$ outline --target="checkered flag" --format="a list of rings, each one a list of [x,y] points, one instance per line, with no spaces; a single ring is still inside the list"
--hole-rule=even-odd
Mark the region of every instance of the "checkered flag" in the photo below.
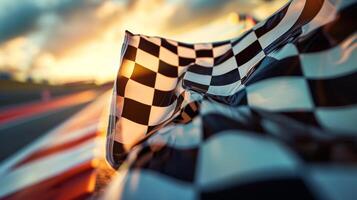
[[[304,0],[295,0],[290,2],[266,20],[261,22],[238,38],[216,43],[187,44],[160,38],[127,33],[124,45],[122,63],[114,91],[107,146],[107,158],[114,168],[122,163],[118,176],[107,192],[107,198],[136,199],[146,198],[165,199],[263,199],[354,199],[357,195],[353,187],[357,182],[357,124],[357,88],[356,22],[356,1]]]

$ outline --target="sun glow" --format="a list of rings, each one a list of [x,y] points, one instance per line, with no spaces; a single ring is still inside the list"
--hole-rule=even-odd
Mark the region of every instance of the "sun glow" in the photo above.
[[[10,72],[15,79],[25,80],[29,77],[36,81],[44,80],[54,84],[87,80],[92,80],[99,84],[114,79],[119,66],[121,47],[125,30],[148,35],[156,35],[186,42],[205,42],[229,39],[237,36],[254,25],[252,18],[241,19],[236,11],[229,11],[216,17],[200,21],[183,28],[171,21],[181,17],[177,14],[182,11],[183,5],[181,1],[168,2],[160,0],[149,1],[139,0],[130,5],[124,1],[116,2],[106,1],[93,8],[87,8],[63,19],[54,14],[45,14],[39,18],[38,25],[40,29],[9,40],[4,43],[0,44],[0,72]],[[260,16],[267,15],[270,11],[257,6]]]

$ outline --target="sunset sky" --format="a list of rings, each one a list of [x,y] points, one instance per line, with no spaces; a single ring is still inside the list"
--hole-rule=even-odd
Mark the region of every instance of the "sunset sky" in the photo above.
[[[288,0],[228,0],[224,1],[218,0],[115,0],[24,0],[20,1],[8,0],[1,0],[0,5],[0,72],[9,72],[18,80],[25,80],[30,77],[37,81],[47,80],[54,84],[86,80],[95,80],[98,84],[111,80],[115,77],[119,62],[121,46],[125,29],[135,33],[160,36],[188,42],[201,42],[227,39],[238,36],[245,29],[251,27],[249,23],[244,26],[240,23],[237,13],[247,13],[258,19],[264,19],[284,4]]]

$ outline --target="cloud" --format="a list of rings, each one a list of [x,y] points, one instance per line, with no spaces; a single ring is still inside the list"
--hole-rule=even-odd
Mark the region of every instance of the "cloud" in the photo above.
[[[157,35],[165,37],[174,37],[178,34],[187,33],[200,27],[204,26],[213,33],[214,27],[206,27],[218,18],[231,12],[246,12],[256,10],[257,5],[261,5],[262,0],[228,0],[224,1],[214,0],[110,0],[21,0],[23,1],[4,0],[0,2],[0,71],[5,66],[13,71],[21,71],[24,77],[30,75],[39,79],[49,77],[55,81],[75,80],[76,78],[87,79],[95,78],[106,79],[111,78],[119,64],[119,53],[124,31],[127,29],[135,33],[140,33],[150,35]],[[220,29],[224,29],[225,25],[221,23]],[[285,0],[275,0],[280,2]]]
[[[37,18],[41,15],[40,10],[37,6],[27,1],[20,4],[13,2],[6,2],[8,3],[2,2],[0,5],[0,43],[18,36],[23,34],[34,29]]]
[[[93,0],[24,0],[20,1],[6,0],[2,0],[0,3],[0,43],[5,41],[25,34],[29,32],[29,31],[33,31],[39,28],[37,24],[39,19],[43,16],[49,14],[54,14],[60,17],[60,18],[64,18],[69,15],[78,11],[85,10],[98,6],[102,2]]]

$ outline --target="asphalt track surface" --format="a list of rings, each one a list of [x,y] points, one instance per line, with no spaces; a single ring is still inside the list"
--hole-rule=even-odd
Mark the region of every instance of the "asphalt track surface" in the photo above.
[[[64,122],[67,119],[79,111],[95,99],[97,95],[94,91],[84,93],[80,93],[69,95],[45,103],[39,102],[37,104],[23,105],[16,107],[9,112],[8,113],[0,112],[0,163],[14,154],[19,151],[28,144],[47,133],[50,130]]]

